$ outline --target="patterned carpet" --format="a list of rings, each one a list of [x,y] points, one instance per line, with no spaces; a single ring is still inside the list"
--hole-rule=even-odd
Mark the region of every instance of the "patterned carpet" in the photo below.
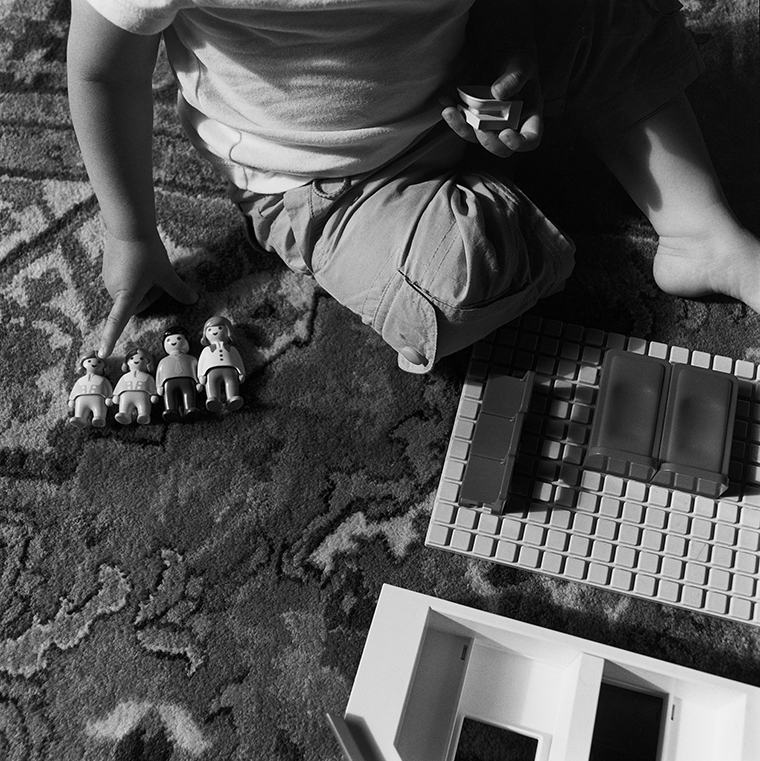
[[[167,300],[131,323],[116,352],[135,341],[159,353],[164,326],[180,321],[198,334],[206,317],[221,312],[233,318],[249,373],[243,410],[186,425],[164,425],[157,413],[149,426],[76,430],[66,424],[68,393],[77,376],[77,357],[97,343],[108,305],[98,277],[102,227],[71,128],[66,101],[64,57],[68,12],[66,0],[1,0],[0,5],[0,372],[4,392],[0,400],[0,759],[11,761],[333,760],[339,755],[322,717],[345,706],[380,586],[386,582],[760,685],[760,631],[426,548],[423,539],[467,360],[466,353],[449,358],[427,377],[404,375],[381,340],[312,284],[290,273],[274,258],[251,257],[237,216],[214,176],[189,152],[173,116],[173,87],[165,64],[156,73],[157,184],[161,230],[178,270],[203,293],[199,304],[186,310]],[[515,166],[535,200],[572,235],[578,246],[578,268],[566,292],[537,308],[545,316],[741,358],[760,360],[760,318],[737,304],[689,302],[660,295],[651,279],[652,234],[620,191],[581,147],[555,146],[549,136],[537,163]],[[760,198],[758,0],[685,0],[687,17],[709,69],[690,92],[733,205],[757,233]]]

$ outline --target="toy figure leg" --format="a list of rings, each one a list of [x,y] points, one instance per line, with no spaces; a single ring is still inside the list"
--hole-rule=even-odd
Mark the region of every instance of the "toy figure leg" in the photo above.
[[[92,418],[91,423],[93,427],[104,427],[106,422],[107,408],[105,402],[105,398],[101,396],[98,396],[90,400],[90,407],[92,414]]]
[[[122,425],[131,425],[133,418],[134,405],[128,396],[130,396],[127,392],[123,392],[120,396],[119,401],[119,410],[115,415],[115,420]]]
[[[136,401],[136,411],[137,413],[136,422],[141,425],[146,425],[150,422],[151,412],[151,406],[150,395],[146,393],[141,393],[139,397]]]
[[[175,378],[171,378],[164,383],[164,410],[162,414],[163,419],[166,423],[177,422],[180,418],[180,413],[178,408],[180,397],[180,388],[179,379]]]
[[[89,422],[89,411],[82,400],[82,397],[78,397],[75,402],[75,406],[74,415],[68,419],[68,424],[76,428],[84,428],[88,426]]]
[[[230,411],[238,410],[243,405],[243,398],[239,394],[239,389],[237,371],[231,367],[218,367],[210,370],[207,377],[206,392],[207,396],[206,407],[209,411],[217,412],[223,409]]]
[[[150,396],[147,394],[141,394],[135,401],[135,410],[137,414],[137,422],[141,425],[148,425],[150,422]]]
[[[119,407],[119,412],[115,414],[115,418],[121,425],[128,425],[132,423],[136,416],[136,423],[143,425],[150,423],[150,396],[144,392],[140,391],[127,391],[120,394]]]
[[[239,394],[239,388],[237,371],[232,368],[223,368],[224,372],[224,377],[226,400],[225,409],[229,411],[234,411],[240,408],[243,403],[243,398]]]
[[[206,402],[206,409],[212,412],[220,412],[224,407],[221,396],[224,383],[223,378],[222,368],[212,368],[207,375],[207,381],[205,387],[207,399]]]
[[[199,412],[196,403],[195,383],[191,378],[181,377],[167,380],[165,384],[165,392],[164,397],[165,409],[161,416],[167,422],[174,422],[180,420],[188,422],[195,418]]]
[[[165,422],[170,423],[179,421],[180,417],[180,413],[177,407],[177,395],[174,390],[174,384],[170,381],[166,381],[164,395],[164,404],[165,408],[162,413],[162,418]]]
[[[78,396],[75,401],[75,409],[74,416],[69,419],[69,424],[77,428],[85,428],[90,424],[91,410],[84,396]]]
[[[106,410],[105,401],[103,397],[99,395],[84,395],[76,398],[74,416],[69,419],[69,424],[78,428],[84,428],[91,424],[93,427],[104,427],[106,420]]]
[[[179,379],[180,383],[184,409],[182,411],[183,420],[188,422],[195,418],[199,413],[196,403],[196,388],[194,380],[190,378],[183,378]]]

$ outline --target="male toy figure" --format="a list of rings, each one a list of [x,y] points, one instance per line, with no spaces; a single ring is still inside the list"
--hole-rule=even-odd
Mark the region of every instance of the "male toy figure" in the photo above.
[[[188,332],[182,327],[174,325],[168,328],[164,334],[163,348],[167,355],[158,364],[156,374],[157,393],[164,399],[164,409],[162,416],[165,422],[191,421],[200,413],[196,405],[197,359],[189,353],[190,349]]]

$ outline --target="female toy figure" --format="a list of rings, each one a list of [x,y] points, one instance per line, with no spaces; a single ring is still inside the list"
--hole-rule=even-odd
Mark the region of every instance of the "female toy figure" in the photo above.
[[[206,408],[211,411],[220,411],[224,409],[231,411],[239,409],[244,402],[239,393],[239,384],[245,381],[245,371],[241,355],[233,345],[232,326],[227,317],[215,316],[208,319],[204,325],[201,342],[204,347],[199,359],[198,368],[198,390],[205,389],[207,398]]]

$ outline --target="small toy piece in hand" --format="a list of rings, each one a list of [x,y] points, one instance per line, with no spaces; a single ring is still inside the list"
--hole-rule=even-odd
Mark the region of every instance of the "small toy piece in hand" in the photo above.
[[[458,88],[458,92],[463,102],[459,109],[468,123],[476,129],[487,131],[500,131],[504,129],[518,130],[522,107],[522,101],[516,100],[499,100],[492,97],[490,87],[473,85]]]
[[[111,384],[105,376],[106,370],[106,361],[99,357],[95,351],[91,351],[80,359],[79,364],[84,370],[84,374],[76,383],[71,391],[68,402],[69,408],[75,413],[69,419],[69,424],[78,428],[84,428],[90,425],[94,427],[103,427],[106,421],[107,403],[113,392]]]
[[[153,360],[151,354],[142,348],[134,347],[127,352],[122,368],[124,374],[120,379],[115,387],[111,403],[118,405],[119,409],[115,416],[116,421],[123,425],[130,425],[134,420],[141,425],[146,425],[150,422],[151,410],[151,404],[160,400],[157,394],[155,380],[151,374],[153,367]]]
[[[241,355],[233,344],[232,325],[226,317],[215,316],[208,319],[203,327],[201,344],[205,347],[201,353],[198,364],[198,391],[205,389],[207,401],[206,408],[213,412],[224,410],[233,411],[239,409],[243,403],[243,399],[239,392],[239,384],[245,381],[245,370]]]
[[[163,420],[168,423],[178,421],[189,422],[197,417],[200,411],[196,405],[197,368],[198,360],[190,354],[189,334],[183,327],[176,325],[168,327],[164,334],[163,348],[167,355],[158,363],[156,373],[156,383],[157,393],[164,401]]]

